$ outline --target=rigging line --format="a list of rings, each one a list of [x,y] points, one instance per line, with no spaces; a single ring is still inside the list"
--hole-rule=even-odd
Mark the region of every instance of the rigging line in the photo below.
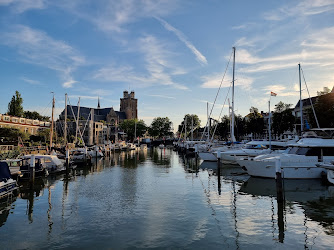
[[[77,118],[74,113],[73,108],[70,102],[69,97],[68,100],[72,113],[73,116],[75,120],[75,123],[78,124],[77,121],[78,118],[79,120],[79,117]],[[84,144],[84,142],[83,137],[81,132],[80,129],[78,129],[79,133],[80,136]]]
[[[50,103],[51,105],[52,100],[51,100],[41,113],[42,116],[43,114],[43,117],[46,112],[45,111],[50,108]]]
[[[226,74],[228,67],[230,63],[233,52],[233,50],[232,50],[228,63],[225,69],[225,71],[221,80],[221,82],[216,95],[214,102],[211,108],[211,110],[209,116],[210,117],[211,117],[213,110],[214,107],[219,94],[220,90]],[[208,120],[205,128],[208,127],[209,122],[209,118]],[[205,130],[204,131],[205,133]]]
[[[314,108],[312,100],[310,96],[309,89],[308,91],[308,86],[307,86],[304,74],[302,67],[301,69],[304,81],[309,97],[309,98],[313,112],[318,128],[320,128],[319,124]]]
[[[82,140],[83,146],[85,146],[85,143],[83,137],[83,133],[84,133],[88,122],[90,117],[91,117],[91,113],[90,111],[86,121],[85,125],[82,132],[80,129],[80,126],[78,129],[79,134]],[[73,116],[76,117],[74,114],[71,104],[70,103],[70,108],[71,106]],[[69,104],[70,102],[68,98]],[[79,120],[79,117],[78,118]]]
[[[226,96],[225,99],[223,106],[219,115],[218,122],[220,118],[221,118],[222,112],[223,110],[228,96],[232,85],[232,81],[231,83]],[[210,141],[212,142],[214,137],[214,135],[216,131],[218,124],[218,123],[215,125],[215,128]]]

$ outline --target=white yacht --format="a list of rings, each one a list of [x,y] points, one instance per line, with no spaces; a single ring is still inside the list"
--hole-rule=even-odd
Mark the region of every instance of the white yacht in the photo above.
[[[8,165],[6,162],[0,162],[0,199],[1,199],[11,194],[16,190],[18,189],[18,187],[16,181],[12,179]]]
[[[253,176],[271,178],[275,178],[276,172],[275,165],[277,161],[279,161],[282,169],[282,177],[286,179],[304,179],[321,178],[322,173],[327,173],[326,168],[317,167],[316,164],[325,163],[329,163],[334,160],[334,139],[332,137],[322,138],[316,133],[322,130],[317,130],[309,131],[306,137],[293,144],[291,144],[289,149],[285,152],[281,154],[261,156],[249,160],[245,160],[241,163],[246,169],[249,175]]]
[[[238,149],[231,149],[221,153],[221,158],[222,162],[227,163],[237,164],[238,159],[247,157],[247,158],[251,157],[255,157],[259,155],[268,154],[273,152],[278,153],[283,153],[290,143],[296,142],[296,140],[286,141],[269,141],[263,140],[265,141],[251,141],[245,144],[242,148]]]
[[[50,173],[56,173],[61,172],[66,170],[66,169],[62,161],[55,155],[45,155],[37,154],[35,155],[34,155],[36,160],[40,160],[41,165]],[[30,160],[32,155],[26,155],[21,158],[25,160]]]

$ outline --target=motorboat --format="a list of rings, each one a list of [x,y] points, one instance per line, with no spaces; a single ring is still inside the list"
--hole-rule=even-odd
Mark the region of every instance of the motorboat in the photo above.
[[[43,164],[42,165],[50,174],[53,173],[57,173],[65,171],[66,169],[62,161],[55,155],[46,155],[36,154],[34,156],[36,160],[40,160],[39,164]],[[32,155],[26,155],[22,157],[22,159],[27,160],[31,160]]]
[[[21,168],[22,160],[20,159],[7,159],[2,161],[2,162],[6,162],[8,164],[11,175],[14,179],[17,179],[18,177],[22,177],[22,174],[20,168]]]
[[[317,164],[316,163],[317,167],[323,168],[327,170],[327,179],[329,183],[334,184],[334,161],[329,162],[331,163],[321,163]]]
[[[0,199],[1,199],[8,196],[9,195],[14,193],[18,188],[16,181],[12,179],[9,168],[8,164],[5,162],[0,162]]]
[[[241,148],[239,149],[231,149],[221,153],[221,158],[222,162],[236,164],[238,159],[248,157],[246,158],[255,157],[259,155],[268,154],[273,152],[278,153],[283,153],[290,143],[296,142],[296,140],[284,141],[259,141],[255,140],[247,143]]]
[[[275,178],[276,172],[276,164],[279,164],[282,171],[282,177],[286,179],[304,179],[321,178],[322,173],[327,173],[326,168],[319,167],[315,164],[328,163],[334,160],[334,139],[328,138],[321,138],[314,134],[313,136],[300,139],[297,143],[291,144],[288,150],[282,154],[274,155],[269,154],[265,157],[261,156],[248,160],[242,162],[249,175],[258,177]]]

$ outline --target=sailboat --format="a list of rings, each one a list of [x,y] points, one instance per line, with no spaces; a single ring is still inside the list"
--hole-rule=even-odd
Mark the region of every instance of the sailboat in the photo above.
[[[202,160],[207,161],[217,161],[217,152],[222,152],[226,151],[231,148],[231,146],[225,145],[218,145],[214,147],[209,145],[206,150],[197,153]],[[236,140],[235,141],[234,130],[234,119],[235,121],[234,112],[234,92],[235,72],[235,53],[236,49],[237,48],[233,47],[233,66],[232,85],[232,102],[231,111],[232,109],[231,118],[231,126],[230,133],[231,137],[232,147],[234,147]]]

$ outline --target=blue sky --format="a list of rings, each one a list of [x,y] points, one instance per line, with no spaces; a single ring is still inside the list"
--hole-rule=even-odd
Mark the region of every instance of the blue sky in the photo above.
[[[8,103],[17,89],[22,95],[24,110],[36,110],[45,115],[51,115],[51,92],[55,93],[57,115],[64,107],[64,94],[68,93],[71,104],[75,105],[81,96],[81,106],[95,107],[99,96],[102,107],[113,107],[119,111],[119,102],[124,90],[134,90],[138,99],[138,116],[149,125],[154,117],[170,117],[176,129],[186,113],[197,114],[205,125],[207,102],[213,103],[232,51],[232,47],[236,46],[236,73],[235,106],[236,113],[246,116],[251,106],[267,112],[270,90],[278,94],[272,100],[272,106],[280,101],[295,105],[299,98],[298,75],[298,63],[301,63],[311,96],[326,86],[332,88],[334,83],[334,0],[283,1],[265,0],[261,1],[181,0],[69,0],[0,0],[0,62],[1,72],[0,113],[6,113]],[[227,70],[213,115],[217,119],[224,103],[232,78],[231,64]],[[303,86],[303,98],[309,96]],[[223,114],[228,114],[228,108],[224,107]]]

